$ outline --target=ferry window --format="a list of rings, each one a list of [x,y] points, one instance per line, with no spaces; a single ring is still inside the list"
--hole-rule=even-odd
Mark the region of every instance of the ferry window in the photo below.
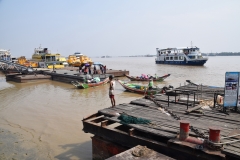
[[[169,60],[169,57],[166,57],[166,60]]]
[[[173,57],[170,57],[170,60],[173,60]]]
[[[181,56],[180,55],[179,60],[183,60],[183,56]]]
[[[178,60],[178,57],[176,56],[175,55],[174,60]]]
[[[195,51],[194,48],[193,51]]]
[[[166,51],[169,53],[171,53],[171,51]]]

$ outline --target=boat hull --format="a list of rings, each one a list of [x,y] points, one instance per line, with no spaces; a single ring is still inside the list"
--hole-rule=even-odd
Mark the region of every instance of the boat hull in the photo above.
[[[202,66],[208,61],[206,60],[197,60],[195,61],[155,61],[157,65],[158,64],[162,64],[177,65],[185,65],[198,66]]]
[[[144,87],[144,89],[138,89],[130,87],[128,86],[131,85],[120,80],[117,81],[123,86],[123,89],[124,87],[127,91],[131,92],[146,95],[144,94],[149,95],[153,95],[159,93],[163,92],[162,91],[162,89],[158,88],[153,88],[152,90],[148,90],[147,87],[143,86],[140,86],[140,88]]]
[[[100,86],[105,84],[108,83],[109,79],[110,78],[105,78],[104,80],[99,82],[100,83],[81,83],[72,81],[71,83],[77,88],[80,89],[86,89],[87,88]]]
[[[132,81],[149,81],[149,79],[142,79],[137,77],[126,75],[124,75]],[[158,79],[154,78],[153,77],[153,81],[162,81],[171,75],[169,74],[163,76],[161,77],[156,78]]]

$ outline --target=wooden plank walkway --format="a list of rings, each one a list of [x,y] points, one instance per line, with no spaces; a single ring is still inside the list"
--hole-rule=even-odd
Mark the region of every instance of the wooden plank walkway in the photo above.
[[[153,98],[162,106],[172,111],[172,113],[177,114],[181,119],[189,121],[191,126],[195,126],[193,127],[205,135],[209,135],[209,127],[216,127],[221,128],[221,137],[225,139],[221,139],[221,143],[225,143],[221,149],[224,154],[231,157],[240,158],[240,136],[228,138],[226,137],[236,134],[240,134],[240,113],[233,110],[228,110],[226,114],[222,110],[221,106],[216,105],[216,107],[210,107],[210,109],[198,109],[196,113],[195,111],[187,113],[187,106],[186,102],[175,101],[175,97],[173,96],[169,97],[169,102],[167,96],[163,95],[157,95]],[[160,107],[156,105],[152,100],[144,99],[138,99],[130,102],[130,104],[121,104],[113,108],[108,108],[100,110],[99,111],[100,114],[105,115],[105,119],[120,123],[122,122],[116,118],[118,117],[112,115],[115,113],[124,113],[131,116],[140,118],[144,118],[150,120],[152,124],[123,124],[129,127],[142,132],[148,133],[168,139],[175,138],[179,132],[179,121],[175,119],[171,116],[163,111]],[[197,86],[186,85],[188,86],[183,86],[176,89],[182,91],[193,92],[201,94],[200,100],[213,100],[214,93],[223,94],[224,90],[223,88],[217,88],[205,86],[204,85],[200,91]],[[189,136],[199,137],[196,133],[190,130]],[[192,105],[192,101],[188,108],[190,109],[197,106],[202,104]],[[178,99],[182,96],[186,97],[186,94],[184,94],[176,97]],[[193,95],[191,94],[190,98],[193,98]],[[232,141],[236,141],[233,143],[228,143]]]

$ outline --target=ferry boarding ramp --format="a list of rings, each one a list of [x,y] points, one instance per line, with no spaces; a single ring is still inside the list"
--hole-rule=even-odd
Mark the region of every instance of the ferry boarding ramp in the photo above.
[[[24,73],[22,72],[26,73],[30,73],[34,71],[31,67],[27,67],[16,63],[11,62],[13,61],[9,61],[1,59],[0,60],[0,69],[5,71],[10,70],[14,70],[14,69],[19,72]]]

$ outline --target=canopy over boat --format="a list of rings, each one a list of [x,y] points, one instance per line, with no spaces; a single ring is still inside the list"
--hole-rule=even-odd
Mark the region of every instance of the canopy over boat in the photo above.
[[[117,81],[128,91],[140,94],[146,94],[148,95],[160,93],[164,90],[161,88],[155,87],[157,88],[152,88],[150,91],[150,88],[149,90],[147,86],[143,86],[135,84],[127,83],[123,81],[119,80]]]
[[[94,62],[93,65],[104,65],[100,62]]]
[[[145,77],[142,73],[142,76],[137,77],[139,76],[133,76],[125,75],[126,77],[133,81],[149,81],[152,77],[153,79],[153,81],[162,81],[171,75],[169,74],[159,77],[155,75],[156,76],[146,76],[145,74]]]

